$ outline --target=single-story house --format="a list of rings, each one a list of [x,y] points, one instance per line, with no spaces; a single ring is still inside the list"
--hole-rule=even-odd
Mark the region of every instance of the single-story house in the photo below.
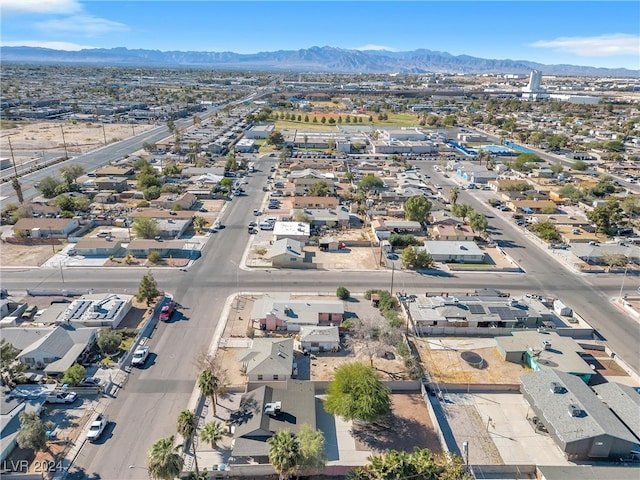
[[[114,176],[110,177],[99,177],[95,179],[94,183],[97,190],[102,191],[114,191],[120,193],[128,190],[128,181],[127,177],[117,176],[119,177]]]
[[[327,184],[330,191],[333,191],[335,183],[335,177],[333,173],[321,173],[313,169],[304,169],[306,170],[294,171],[289,174],[288,179],[294,184],[294,190],[296,195],[302,195],[308,192],[309,187],[318,183],[323,182]]]
[[[632,450],[637,449],[637,439],[602,401],[597,397],[595,392],[580,379],[572,375],[550,368],[521,376],[521,391],[534,413],[545,426],[551,437],[563,452],[569,461],[595,460],[629,458]]]
[[[505,204],[508,208],[514,212],[519,212],[519,211],[531,213],[551,213],[556,210],[556,203],[550,200],[508,200]]]
[[[320,209],[336,208],[338,207],[339,199],[334,196],[326,196],[322,197],[312,196],[296,196],[292,198],[292,207],[296,209],[303,209],[322,208]]]
[[[190,193],[186,192],[181,195],[171,194],[163,195],[157,199],[150,202],[151,207],[162,208],[172,210],[190,210],[198,201],[197,197]]]
[[[344,226],[348,225],[349,219],[349,212],[339,209],[291,209],[291,215],[294,219],[297,213],[305,215],[310,218],[311,225],[316,226],[334,223],[344,227]]]
[[[640,264],[640,247],[631,244],[603,243],[592,244],[586,243],[573,243],[571,249],[571,253],[585,262],[589,264],[601,265],[605,265],[609,258],[618,256],[627,258],[630,263]]]
[[[193,218],[183,219],[165,218],[157,220],[157,224],[159,229],[159,236],[164,239],[175,239],[181,237],[189,227],[192,224]]]
[[[310,234],[310,224],[303,222],[291,222],[277,221],[274,226],[273,233],[274,239],[277,241],[287,238],[298,241],[304,245],[309,240]]]
[[[310,352],[337,351],[340,347],[339,326],[301,326],[299,336],[300,344],[302,349]]]
[[[47,203],[31,202],[28,207],[31,211],[34,216],[45,216],[54,217],[59,214],[60,214],[61,210],[57,205]]]
[[[264,381],[283,381],[292,378],[294,356],[293,353],[293,338],[282,339],[266,338],[254,338],[251,346],[244,355],[240,358],[241,368],[242,372],[246,374],[249,382]]]
[[[70,325],[59,325],[52,327],[30,328],[15,327],[3,328],[2,333],[4,339],[20,352],[16,358],[30,369],[39,370],[49,375],[61,375],[92,345],[100,328],[76,328]]]
[[[74,247],[76,254],[84,256],[107,256],[116,255],[122,246],[122,240],[117,238],[110,239],[104,238],[83,238],[78,241]]]
[[[622,384],[615,382],[607,382],[592,387],[602,402],[604,402],[609,408],[624,424],[633,434],[640,444],[640,393],[637,387]]]
[[[251,320],[259,323],[261,329],[270,331],[279,330],[299,331],[302,326],[311,326],[324,325],[328,326],[341,324],[344,316],[344,306],[343,301],[291,299],[289,293],[272,293],[263,295],[263,297],[255,302],[251,314]]]
[[[129,217],[133,219],[140,217],[144,217],[160,219],[165,219],[169,218],[178,219],[192,219],[196,214],[196,212],[187,210],[182,210],[174,211],[166,209],[154,208],[137,208],[137,209],[129,213]]]
[[[235,145],[235,151],[242,153],[250,153],[256,151],[256,144],[254,140],[249,138],[241,138]]]
[[[569,337],[563,337],[554,332],[523,331],[515,332],[508,336],[496,336],[496,346],[503,360],[525,366],[535,371],[552,368],[577,376],[587,384],[594,373],[590,366],[581,356],[585,352],[576,341]]]
[[[336,251],[340,249],[341,242],[336,238],[332,236],[327,236],[319,239],[318,242],[319,249],[322,251]]]
[[[129,177],[133,176],[135,172],[133,166],[126,166],[106,165],[106,166],[96,169],[93,173],[89,173],[89,176],[102,177],[118,177],[120,176],[125,177]]]
[[[432,230],[432,234],[434,238],[440,241],[458,241],[460,242],[473,241],[475,235],[470,226],[460,223],[453,224],[447,223],[441,223],[434,226]]]
[[[70,233],[78,228],[79,224],[77,219],[61,218],[21,218],[13,225],[12,230],[14,233],[19,232],[25,233],[33,238],[48,237],[67,238]]]
[[[296,268],[304,267],[305,259],[306,255],[303,249],[303,243],[297,240],[286,238],[282,238],[282,239],[275,241],[271,247],[269,255],[273,267],[286,268]]]
[[[482,184],[487,184],[491,181],[495,180],[499,177],[496,172],[488,170],[485,166],[471,165],[463,165],[456,171],[457,175],[461,177],[466,181],[471,183]]]
[[[107,327],[116,328],[131,309],[133,297],[132,295],[109,293],[100,293],[98,294],[88,294],[84,295],[70,303],[64,312],[56,319],[56,323],[64,325],[68,324],[85,326],[90,327]]]
[[[188,247],[192,244],[187,240],[166,240],[144,239],[134,239],[127,245],[127,253],[135,257],[146,257],[153,251],[157,251],[164,259],[170,256],[181,257],[193,255],[194,249]]]
[[[235,465],[251,464],[269,464],[269,447],[266,441],[277,432],[281,430],[286,430],[293,434],[298,433],[302,425],[306,424],[316,429],[316,402],[314,394],[314,385],[310,382],[288,380],[281,388],[265,385],[244,394],[241,399],[239,410],[231,414],[231,424],[235,427],[233,445],[230,462],[232,470]]]
[[[471,241],[424,241],[424,248],[432,257],[434,261],[441,262],[476,263],[483,263],[485,255],[483,251],[479,248],[475,242]]]

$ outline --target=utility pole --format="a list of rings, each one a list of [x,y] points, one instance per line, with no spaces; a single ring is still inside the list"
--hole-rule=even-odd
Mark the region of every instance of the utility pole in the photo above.
[[[104,122],[102,122],[102,127],[104,142],[105,147],[107,144],[106,134],[105,129]]]
[[[7,137],[7,138],[9,145],[12,162],[16,179],[18,176],[18,174],[16,165],[14,155],[10,138],[10,136]]]
[[[63,127],[64,126],[60,125],[62,135],[63,143],[65,154],[65,160],[67,160],[69,158],[64,134]]]
[[[392,271],[391,280],[390,295],[393,296],[394,275],[395,269],[395,263],[392,263]]]

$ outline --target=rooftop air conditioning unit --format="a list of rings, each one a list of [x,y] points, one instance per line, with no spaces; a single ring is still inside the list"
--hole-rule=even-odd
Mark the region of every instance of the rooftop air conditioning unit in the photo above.
[[[280,413],[281,411],[281,403],[279,400],[278,402],[265,404],[265,408],[264,413],[268,415],[276,415]]]

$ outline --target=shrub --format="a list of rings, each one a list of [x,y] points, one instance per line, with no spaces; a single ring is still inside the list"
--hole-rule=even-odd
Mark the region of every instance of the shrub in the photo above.
[[[154,251],[150,252],[147,258],[150,263],[155,264],[159,263],[162,261],[162,257],[160,253],[157,251]]]
[[[341,286],[337,288],[336,294],[339,299],[343,300],[347,300],[350,296],[350,291],[346,288],[342,286]]]
[[[246,331],[246,336],[251,339],[253,339],[255,336],[255,329],[252,327],[248,327]]]

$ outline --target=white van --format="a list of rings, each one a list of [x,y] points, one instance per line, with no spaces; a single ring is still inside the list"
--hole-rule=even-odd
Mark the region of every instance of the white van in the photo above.
[[[259,223],[259,228],[262,230],[273,230],[274,228],[274,223],[264,221]]]

